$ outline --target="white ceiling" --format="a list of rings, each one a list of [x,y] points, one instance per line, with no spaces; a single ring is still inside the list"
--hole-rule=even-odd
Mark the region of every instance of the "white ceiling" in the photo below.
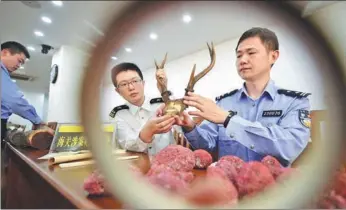
[[[31,82],[18,81],[18,86],[27,91],[48,92],[50,67],[53,51],[46,55],[41,53],[40,44],[47,44],[52,46],[56,49],[63,45],[70,45],[87,52],[91,48],[95,46],[95,40],[103,37],[103,33],[114,15],[118,13],[121,9],[131,3],[126,1],[64,1],[63,7],[56,7],[49,1],[31,1],[33,6],[37,4],[41,8],[31,8],[19,1],[6,1],[0,3],[0,14],[1,42],[12,40],[18,41],[27,46],[36,46],[36,52],[31,53],[32,57],[21,72],[36,77],[35,81]],[[133,52],[129,53],[122,51],[116,56],[120,59],[112,63],[124,61],[137,63],[141,69],[147,69],[153,66],[155,58],[161,60],[166,52],[168,52],[168,60],[172,60],[205,48],[207,42],[213,41],[215,44],[238,37],[243,31],[254,26],[267,26],[277,21],[269,16],[266,18],[261,9],[264,3],[258,3],[249,7],[249,2],[212,2],[204,2],[186,2],[176,10],[168,12],[137,29],[136,33],[130,36],[124,47],[131,47]],[[291,1],[302,13],[309,6],[311,14],[311,8],[319,8],[317,3],[305,1]],[[192,15],[192,20],[188,25],[181,21],[183,13]],[[42,15],[50,17],[53,22],[49,26],[40,20]],[[149,35],[152,31],[158,34],[158,39],[154,41],[149,39]],[[46,35],[41,38],[36,37],[32,31],[39,30]]]

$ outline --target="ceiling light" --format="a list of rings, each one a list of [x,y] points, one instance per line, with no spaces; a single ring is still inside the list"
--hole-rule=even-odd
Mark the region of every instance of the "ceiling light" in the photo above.
[[[61,1],[52,1],[53,4],[57,6],[62,6],[63,4],[63,2]]]
[[[189,23],[192,19],[190,15],[183,15],[183,20],[185,23]]]
[[[27,49],[31,51],[35,51],[35,48],[31,46],[28,46]]]
[[[158,35],[154,33],[152,33],[151,32],[150,37],[152,40],[156,40],[158,37]]]
[[[111,57],[112,60],[117,60],[119,58],[112,56],[114,57]]]
[[[128,52],[132,52],[132,49],[130,48],[125,48],[125,51]]]
[[[43,22],[51,24],[49,23],[52,23],[52,20],[49,18],[45,16],[42,16],[41,19]]]
[[[42,32],[38,31],[34,31],[35,35],[41,37],[45,36],[44,35]]]

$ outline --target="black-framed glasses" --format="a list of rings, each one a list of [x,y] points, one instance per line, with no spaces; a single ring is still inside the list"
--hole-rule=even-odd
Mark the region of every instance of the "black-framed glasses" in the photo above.
[[[128,88],[130,84],[134,86],[135,86],[139,85],[142,81],[142,79],[138,79],[140,78],[136,79],[135,79],[128,82],[122,82],[118,84],[117,88],[119,89],[123,89]]]

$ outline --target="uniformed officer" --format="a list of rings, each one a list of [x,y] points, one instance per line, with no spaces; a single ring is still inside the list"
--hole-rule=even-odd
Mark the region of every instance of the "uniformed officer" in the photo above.
[[[112,70],[112,79],[116,92],[118,93],[127,101],[126,104],[115,107],[110,113],[110,117],[113,118],[116,125],[116,139],[122,148],[130,151],[141,152],[147,152],[152,155],[155,154],[170,144],[174,144],[175,142],[173,136],[172,128],[175,121],[174,117],[166,116],[156,116],[156,110],[163,102],[162,98],[150,98],[144,95],[144,88],[145,82],[141,71],[138,66],[132,63],[122,63],[115,66]],[[156,72],[162,76],[166,76],[160,72]]]
[[[6,125],[9,117],[14,113],[30,121],[35,125],[44,124],[33,106],[29,104],[27,100],[23,98],[23,94],[19,90],[18,86],[14,83],[10,77],[10,73],[15,71],[21,66],[25,63],[26,59],[30,59],[30,55],[25,47],[21,44],[17,42],[6,42],[1,45],[1,60],[0,62],[2,74],[1,77],[1,131],[2,149],[4,145],[3,139],[4,139],[6,135]]]
[[[236,49],[236,63],[238,74],[245,81],[242,88],[235,90],[216,98],[217,102],[190,92],[184,102],[188,105],[199,109],[188,114],[201,117],[207,120],[197,127],[187,113],[183,113],[183,120],[177,117],[177,124],[182,125],[186,136],[192,147],[204,149],[213,152],[218,150],[219,157],[227,155],[235,155],[246,161],[260,161],[265,155],[271,155],[275,157],[285,166],[289,166],[299,155],[307,145],[310,135],[310,105],[307,96],[311,94],[281,89],[276,86],[270,76],[271,68],[279,56],[279,47],[278,40],[274,32],[264,28],[252,28],[244,33],[239,40]]]

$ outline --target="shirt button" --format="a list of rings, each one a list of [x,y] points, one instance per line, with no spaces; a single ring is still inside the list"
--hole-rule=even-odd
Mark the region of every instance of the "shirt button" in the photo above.
[[[250,149],[254,149],[254,145],[250,145]]]
[[[254,107],[257,105],[254,103],[251,105]]]
[[[234,135],[232,134],[230,134],[230,138],[234,138]]]

